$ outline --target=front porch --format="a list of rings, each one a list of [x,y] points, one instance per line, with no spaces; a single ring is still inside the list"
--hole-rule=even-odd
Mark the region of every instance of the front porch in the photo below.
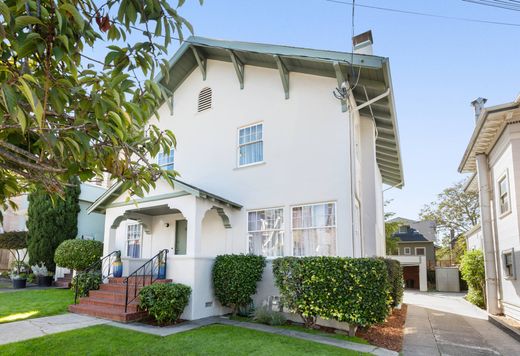
[[[105,229],[104,252],[105,256],[116,250],[120,250],[124,277],[130,276],[160,251],[167,250],[165,259],[166,267],[165,280],[187,285],[192,288],[191,300],[182,317],[183,319],[192,320],[226,313],[228,310],[220,305],[214,296],[212,286],[212,267],[216,256],[220,254],[242,252],[246,246],[234,246],[233,233],[234,222],[239,220],[238,211],[242,206],[183,183],[176,183],[174,191],[166,194],[156,194],[140,200],[130,201],[122,199],[107,204]],[[120,292],[116,286],[119,280],[112,279],[107,283],[101,286],[101,290],[92,293],[96,295],[103,291]],[[122,297],[114,295],[113,299]]]

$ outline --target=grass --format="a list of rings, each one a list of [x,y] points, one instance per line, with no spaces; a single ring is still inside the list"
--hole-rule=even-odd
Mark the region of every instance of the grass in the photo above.
[[[67,289],[47,289],[45,290],[27,290],[12,292],[0,293],[0,324],[21,320],[59,314],[66,313],[68,305],[72,304],[74,295],[72,291]]]
[[[96,326],[42,337],[25,341],[0,346],[1,355],[140,355],[157,355],[161,354],[182,355],[266,355],[270,356],[282,354],[286,356],[307,354],[318,355],[363,355],[358,352],[279,335],[274,335],[258,331],[216,324],[165,337],[161,337],[105,325]]]
[[[341,340],[346,341],[363,344],[370,344],[367,340],[356,336],[352,337],[347,335],[331,333],[315,329],[310,329],[300,325],[290,324],[292,325],[274,326],[273,327],[302,332],[322,336],[329,337]],[[238,316],[229,317],[233,320],[244,322],[248,322],[257,323],[253,319],[249,317],[240,316],[236,315]]]

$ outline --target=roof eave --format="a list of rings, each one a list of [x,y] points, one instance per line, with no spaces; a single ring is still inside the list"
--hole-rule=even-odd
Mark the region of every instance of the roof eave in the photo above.
[[[519,102],[511,102],[509,103],[503,104],[483,109],[479,116],[474,130],[469,143],[466,149],[462,160],[458,168],[458,173],[471,173],[475,170],[469,170],[466,166],[470,158],[476,142],[480,134],[489,114],[496,113],[513,109],[519,106]]]

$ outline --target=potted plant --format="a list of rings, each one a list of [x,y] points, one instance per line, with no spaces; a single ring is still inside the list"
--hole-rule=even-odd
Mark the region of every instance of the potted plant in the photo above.
[[[27,255],[27,231],[12,231],[8,232],[0,233],[0,249],[8,249],[14,258],[13,267],[11,271],[11,279],[13,284],[13,288],[25,288],[27,280],[27,273],[24,262]]]
[[[114,260],[113,260],[112,264],[113,272],[113,276],[117,278],[122,277],[123,269],[122,263],[121,260],[121,253],[120,251],[116,251]]]
[[[158,274],[157,278],[160,279],[165,279],[166,277],[166,264],[165,257],[162,253],[159,255],[158,264]]]
[[[31,269],[36,277],[37,277],[38,286],[43,287],[48,287],[52,286],[53,278],[53,273],[47,270],[46,265],[42,262],[41,261],[41,265],[35,264],[37,265],[31,266]]]

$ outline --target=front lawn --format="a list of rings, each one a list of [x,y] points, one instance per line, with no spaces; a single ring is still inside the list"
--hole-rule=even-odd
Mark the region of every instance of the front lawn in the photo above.
[[[249,354],[270,356],[283,354],[284,356],[308,354],[315,355],[362,355],[360,353],[304,340],[236,327],[216,324],[165,337],[161,337],[105,325],[96,326],[47,336],[26,341],[0,346],[0,355],[151,355],[171,354],[176,355],[242,355]]]
[[[67,306],[73,303],[74,293],[68,289],[48,289],[44,290],[24,290],[13,292],[0,293],[0,324],[21,320],[65,313],[67,310]]]

